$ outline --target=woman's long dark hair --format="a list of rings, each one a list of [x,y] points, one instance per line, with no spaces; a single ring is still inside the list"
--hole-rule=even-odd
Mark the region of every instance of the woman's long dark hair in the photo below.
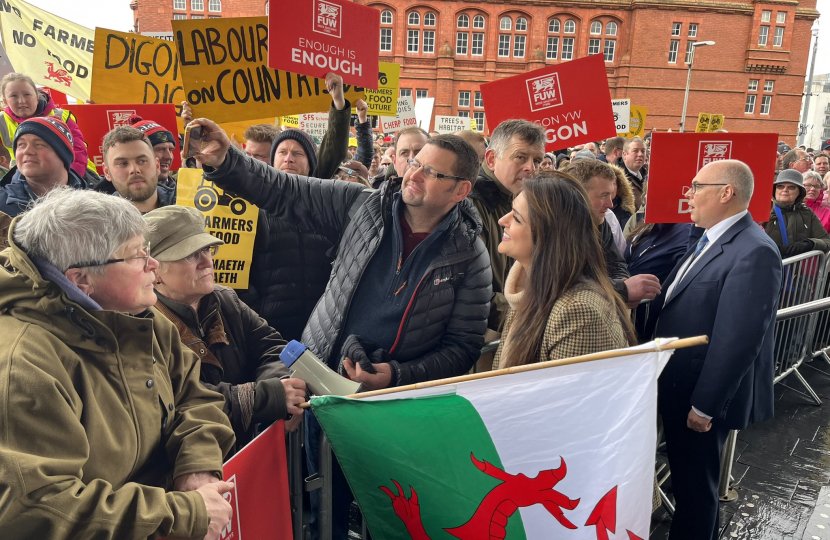
[[[523,191],[528,207],[528,222],[532,232],[533,250],[524,293],[511,327],[509,339],[509,357],[502,367],[537,363],[545,331],[552,308],[562,295],[583,279],[595,285],[615,308],[629,344],[634,346],[637,340],[628,310],[610,280],[599,240],[597,228],[593,221],[587,194],[582,185],[570,175],[557,171],[538,170],[532,177],[523,180]]]

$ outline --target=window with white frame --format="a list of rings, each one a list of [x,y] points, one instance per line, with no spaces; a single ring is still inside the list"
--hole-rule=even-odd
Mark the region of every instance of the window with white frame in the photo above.
[[[407,43],[407,52],[412,53],[417,53],[419,50],[419,30],[412,30],[408,30]]]
[[[751,91],[757,91],[759,82],[759,80],[754,79],[750,79],[748,85],[748,90]]]
[[[766,46],[768,41],[769,26],[761,26],[760,28],[759,35],[758,46]]]
[[[417,89],[416,92],[416,99],[419,99],[428,97],[428,90],[424,89]]]
[[[562,43],[561,58],[563,60],[572,60],[573,58],[574,38],[564,38]]]
[[[679,40],[670,40],[670,48],[668,56],[668,62],[673,64],[677,63],[677,58],[679,46]]]
[[[519,17],[516,19],[515,30],[518,31],[522,32],[527,31],[528,23],[527,19],[523,17]]]
[[[773,92],[774,85],[774,81],[770,80],[766,80],[764,84],[763,91],[766,92]]]
[[[458,32],[456,40],[456,55],[467,55],[468,51],[468,42],[469,34],[466,32]]]
[[[514,41],[513,56],[516,58],[523,58],[525,53],[525,49],[526,37],[525,35],[514,35]]]
[[[482,94],[479,90],[474,93],[474,107],[479,108],[483,108],[483,101]]]
[[[745,114],[754,114],[756,98],[756,95],[752,94],[748,94],[746,98],[745,110]]]
[[[393,22],[393,17],[392,12],[388,10],[384,10],[381,14],[381,24],[387,24],[391,25]]]
[[[687,41],[687,44],[685,58],[685,63],[688,64],[692,62],[693,55],[694,53],[694,41]]]
[[[408,15],[408,25],[411,26],[419,26],[420,24],[420,14],[417,12],[413,12]]]
[[[471,51],[472,55],[477,56],[482,56],[483,54],[484,33],[472,33],[472,46]]]
[[[470,34],[467,32],[456,32],[456,55],[467,55],[469,51],[474,56],[483,56],[484,33],[480,32],[476,32],[472,33],[472,47],[470,47]],[[468,29],[470,26],[470,16],[466,14],[462,14],[457,17],[457,28],[462,29]],[[479,30],[484,28],[485,20],[482,15],[474,15],[472,27]]]
[[[191,14],[191,19],[204,19],[204,15],[197,15],[193,14],[192,16]]]
[[[768,95],[764,95],[762,98],[760,112],[761,115],[769,115],[770,111],[772,96]]]
[[[209,15],[208,18],[211,19],[220,19],[222,18],[221,15]]]
[[[470,102],[471,92],[469,91],[459,91],[458,106],[460,108],[467,108],[470,106]]]
[[[557,19],[553,19],[549,21],[548,28],[548,32],[551,33],[560,33],[561,29],[561,25],[559,20]]]
[[[209,0],[208,8],[210,12],[221,12],[221,0]]]
[[[615,54],[615,48],[616,40],[607,40],[606,38],[604,45],[604,49],[603,53],[605,62],[613,62]]]
[[[507,31],[511,30],[512,28],[512,19],[506,16],[501,18],[500,23],[500,30]]]
[[[473,118],[476,123],[476,132],[483,132],[484,130],[485,117],[485,113],[480,111],[474,111],[473,114]]]
[[[763,10],[761,16],[761,22],[765,22],[766,23],[771,22],[771,14],[772,12],[768,10]]]
[[[380,51],[385,52],[392,52],[392,28],[380,28]]]
[[[676,22],[674,24],[673,22],[671,36],[680,36],[681,34],[682,27],[682,23]]]
[[[173,9],[176,10],[186,10],[186,0],[174,0],[173,3]]]
[[[780,11],[777,14],[776,23],[779,24],[785,24],[786,22],[786,12]]]
[[[410,89],[400,88],[399,91],[399,97],[411,97],[412,95],[412,90]]]
[[[602,31],[602,23],[598,21],[595,21],[591,23],[590,28],[590,34],[593,35],[600,35]]]
[[[463,29],[469,28],[469,16],[465,14],[461,14],[457,19],[457,27]]]
[[[191,0],[191,11],[204,11],[204,4],[203,0]]]
[[[473,19],[473,28],[476,29],[484,29],[485,27],[485,18],[481,15],[476,15]]]
[[[173,16],[173,20],[184,20],[188,17],[187,16],[186,14],[182,14],[174,13]]]
[[[431,12],[427,12],[424,16],[424,26],[434,27],[436,24],[436,18],[435,14]]]
[[[510,53],[511,35],[500,34],[499,38],[498,57],[508,57]]]
[[[784,27],[779,26],[775,28],[774,37],[773,47],[781,47],[783,43]]]
[[[689,38],[696,38],[697,36],[698,28],[698,24],[694,23],[690,23],[692,24],[689,24],[688,35]]]
[[[618,25],[614,22],[608,22],[606,25],[606,36],[615,36],[617,35]]]
[[[575,23],[574,21],[569,19],[565,22],[564,27],[564,33],[569,34],[574,34],[575,32]]]
[[[428,54],[434,54],[435,34],[435,30],[425,30],[423,33],[423,47],[422,52]]]
[[[554,60],[558,59],[559,39],[560,39],[557,35],[548,37],[547,45],[546,58],[549,59]]]
[[[600,45],[601,39],[589,39],[588,54],[589,56],[599,54],[600,50]]]
[[[458,112],[458,116],[461,117],[465,118],[469,118],[469,111],[465,110],[459,110]]]

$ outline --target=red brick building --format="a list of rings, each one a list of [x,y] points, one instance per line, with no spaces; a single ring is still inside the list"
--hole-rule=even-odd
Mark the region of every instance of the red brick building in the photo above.
[[[478,89],[485,82],[593,54],[604,55],[612,98],[631,98],[633,104],[648,107],[647,127],[663,130],[679,128],[687,71],[687,61],[691,42],[713,40],[717,45],[698,48],[695,55],[687,117],[687,129],[693,129],[699,111],[726,115],[725,127],[731,131],[778,132],[785,141],[795,142],[811,38],[810,28],[818,16],[814,0],[760,0],[741,2],[729,0],[648,0],[580,2],[567,1],[469,2],[454,0],[356,0],[381,11],[380,60],[401,64],[401,92],[436,98],[434,114],[461,115],[484,119],[484,108]],[[170,31],[169,20],[174,17],[249,16],[265,14],[265,0],[137,0],[136,15],[141,31]],[[210,6],[221,2],[221,12],[210,11]]]

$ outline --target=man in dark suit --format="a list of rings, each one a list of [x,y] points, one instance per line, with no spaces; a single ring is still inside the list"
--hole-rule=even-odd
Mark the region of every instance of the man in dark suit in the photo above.
[[[709,344],[675,351],[659,379],[659,406],[664,425],[676,507],[669,540],[714,540],[718,538],[719,516],[717,492],[721,453],[729,429],[744,429],[748,424],[763,421],[773,416],[773,359],[775,315],[782,277],[782,267],[776,246],[747,213],[754,182],[750,169],[743,162],[728,160],[710,164],[701,169],[686,194],[694,223],[705,230],[699,241],[693,245],[668,277],[662,293],[654,302],[662,307],[654,335],[660,337],[710,336]]]

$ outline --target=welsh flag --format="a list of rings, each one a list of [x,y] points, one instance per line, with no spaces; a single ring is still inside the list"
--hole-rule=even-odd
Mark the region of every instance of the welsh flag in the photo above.
[[[636,354],[555,367],[357,400],[338,397],[313,398],[310,405],[327,435],[363,513],[373,538],[386,540],[589,539],[647,539],[653,490],[656,439],[657,379],[671,352],[639,352],[655,348],[653,343],[626,350]]]

